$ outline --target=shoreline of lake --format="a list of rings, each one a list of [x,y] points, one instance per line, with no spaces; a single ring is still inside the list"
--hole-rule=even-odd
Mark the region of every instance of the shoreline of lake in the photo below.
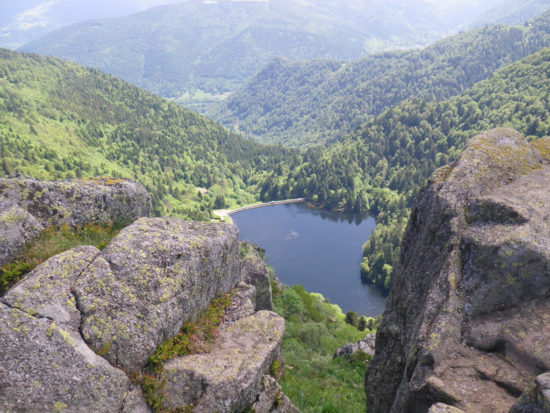
[[[213,210],[213,213],[219,217],[224,222],[226,216],[231,224],[235,224],[229,215],[236,213],[252,209],[285,204],[300,203],[306,202],[308,200],[305,198],[294,198],[296,199],[291,199],[265,202],[241,207],[229,210],[225,209]]]
[[[360,275],[361,251],[362,245],[376,226],[375,219],[367,214],[342,213],[312,207],[306,202],[301,203],[273,204],[274,208],[249,207],[233,215],[233,222],[239,227],[240,239],[249,241],[265,249],[267,262],[274,267],[277,276],[282,283],[291,286],[295,284],[303,285],[307,291],[320,293],[332,303],[339,305],[344,313],[351,310],[363,315],[375,317],[381,313],[385,306],[385,297],[373,286],[362,282]],[[265,203],[261,205],[270,207],[271,203]]]

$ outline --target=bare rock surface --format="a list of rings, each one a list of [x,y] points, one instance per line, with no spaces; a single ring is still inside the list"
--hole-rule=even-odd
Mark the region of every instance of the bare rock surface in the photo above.
[[[30,241],[39,235],[43,229],[43,225],[34,217],[29,213],[16,205],[8,205],[0,203],[0,267],[11,261],[25,246]]]
[[[428,413],[465,413],[464,411],[452,406],[442,403],[436,403],[430,407],[430,409]]]
[[[120,411],[124,408],[128,394],[137,393],[134,403],[135,411],[148,412],[139,389],[135,389],[125,373],[117,369],[91,350],[76,331],[49,319],[34,317],[25,312],[0,304],[0,341],[2,348],[0,352],[0,411],[8,413],[23,412],[97,412]]]
[[[299,413],[299,411],[290,400],[283,392],[279,384],[272,376],[264,375],[262,379],[262,391],[259,395],[255,403],[253,404],[251,409],[256,413]]]
[[[120,232],[83,273],[77,281],[75,291],[82,317],[81,331],[87,342],[113,364],[122,367],[127,371],[136,371],[141,369],[159,344],[177,333],[184,322],[197,316],[219,294],[232,290],[240,280],[240,272],[237,228],[231,225],[189,222],[171,218],[142,218]]]
[[[262,310],[272,310],[273,305],[272,302],[272,294],[271,285],[265,262],[259,257],[252,255],[242,258],[241,271],[243,282],[254,286],[256,290],[255,307],[257,311]]]
[[[375,352],[375,340],[376,336],[373,332],[373,334],[369,334],[363,339],[355,343],[349,343],[337,349],[332,358],[342,357],[346,357],[348,358],[359,351],[362,351],[371,356],[374,356]]]
[[[538,376],[534,382],[529,386],[509,413],[546,413],[550,412],[550,372]]]
[[[81,326],[81,314],[77,307],[73,290],[77,280],[83,272],[100,253],[97,248],[90,246],[80,246],[52,257],[44,263],[36,268],[17,284],[8,291],[1,301],[13,308],[17,308],[30,314],[50,319],[58,323],[68,325],[77,331]]]
[[[231,303],[229,307],[226,308],[221,324],[223,326],[230,324],[240,319],[248,316],[254,314],[255,310],[256,289],[252,286],[241,282],[237,286],[232,292],[230,299]]]
[[[438,402],[472,413],[509,411],[536,376],[550,369],[550,186],[550,138],[529,143],[517,132],[507,129],[494,129],[472,139],[458,161],[435,172],[416,198],[402,243],[400,260],[395,272],[394,285],[376,339],[376,354],[366,370],[367,410],[372,413],[441,411]],[[539,410],[521,410],[525,413]]]
[[[243,411],[254,403],[262,390],[262,377],[269,372],[272,362],[280,357],[280,348],[284,331],[284,319],[274,313],[267,311],[261,311],[239,320],[221,330],[215,339],[212,352],[205,354],[197,354],[173,359],[165,364],[163,374],[166,379],[165,408],[184,408],[191,405],[194,412],[226,412]]]
[[[0,267],[13,259],[29,241],[38,235],[43,228],[50,225],[59,226],[64,224],[75,226],[91,223],[104,224],[111,222],[132,222],[139,217],[148,216],[151,210],[151,197],[141,184],[127,180],[103,178],[79,179],[60,181],[43,181],[30,178],[16,178],[10,179],[0,178],[0,239]]]

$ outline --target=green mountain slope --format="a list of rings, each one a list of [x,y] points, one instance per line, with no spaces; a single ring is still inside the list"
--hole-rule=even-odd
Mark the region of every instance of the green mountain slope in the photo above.
[[[352,63],[321,61],[294,63],[280,59],[275,60],[261,71],[250,81],[226,100],[221,107],[210,109],[209,115],[265,142],[279,142],[295,146],[320,142],[350,132],[370,117],[410,97],[422,97],[444,99],[458,94],[475,83],[486,78],[498,68],[535,52],[544,46],[550,45],[550,11],[531,21],[530,26],[512,27],[500,25],[477,29],[447,38],[422,50],[386,53],[368,57]]]
[[[448,26],[447,16],[442,16],[437,7],[423,0],[404,2],[399,0],[371,1],[344,0],[332,3],[320,0],[220,1],[190,0],[182,4],[158,7],[125,18],[91,21],[65,27],[24,46],[22,50],[60,57],[102,70],[159,95],[174,98],[185,104],[215,100],[225,93],[234,90],[275,56],[298,60],[319,58],[356,59],[366,54],[390,48],[423,45],[435,40],[452,31],[454,26]]]
[[[498,70],[495,74],[459,95],[443,101],[437,101],[414,98],[390,109],[369,121],[348,137],[324,150],[317,148],[310,149],[297,158],[293,157],[278,170],[283,171],[284,179],[275,174],[264,182],[261,191],[270,197],[301,196],[310,197],[331,207],[353,209],[367,208],[377,219],[377,227],[364,247],[365,260],[362,265],[363,278],[387,290],[391,285],[393,266],[399,253],[399,245],[403,229],[409,214],[409,208],[416,192],[434,170],[455,160],[469,138],[488,129],[496,127],[511,127],[532,138],[550,135],[550,49],[546,48],[537,53]]]
[[[255,201],[257,197],[253,184],[265,170],[273,170],[282,156],[289,152],[280,148],[267,148],[232,134],[214,122],[108,75],[57,59],[18,53],[0,48],[0,177],[16,173],[44,179],[109,175],[134,179],[144,184],[152,194],[156,213],[168,213],[200,219],[210,218],[209,212],[217,201],[218,207],[223,205],[222,195],[229,204]],[[199,188],[210,189],[204,196],[198,193]]]
[[[550,0],[526,0],[518,3],[516,0],[506,0],[501,4],[494,8],[484,13],[472,22],[470,27],[475,27],[483,25],[495,23],[512,24],[519,24],[544,12],[550,7]]]

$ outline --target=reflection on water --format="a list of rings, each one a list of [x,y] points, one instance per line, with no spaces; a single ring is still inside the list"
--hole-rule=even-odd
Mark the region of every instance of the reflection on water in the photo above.
[[[359,268],[361,260],[361,247],[375,227],[374,219],[365,214],[345,214],[312,208],[303,203],[271,206],[243,211],[232,215],[232,219],[239,228],[241,239],[250,241],[265,249],[268,263],[273,266],[280,280],[287,285],[302,284],[309,291],[321,293],[333,303],[338,304],[344,312],[350,310],[369,316],[376,316],[383,311],[385,304],[383,297],[374,287],[361,283]]]
[[[292,204],[297,208],[296,213],[300,214],[306,214],[320,217],[325,220],[329,220],[335,222],[346,222],[352,224],[359,225],[370,217],[367,213],[357,213],[359,214],[351,213],[337,212],[329,211],[322,209],[312,207],[305,203],[300,203],[298,204]]]

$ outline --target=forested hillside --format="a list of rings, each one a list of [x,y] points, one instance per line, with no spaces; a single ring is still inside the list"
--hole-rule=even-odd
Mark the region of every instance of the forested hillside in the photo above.
[[[532,138],[550,135],[550,49],[546,49],[498,70],[495,74],[459,95],[446,100],[412,98],[371,119],[354,133],[326,148],[315,147],[304,151],[262,146],[231,134],[214,122],[111,77],[64,61],[2,50],[0,54],[0,176],[19,173],[41,178],[85,177],[105,174],[136,179],[144,184],[153,195],[156,212],[174,214],[197,219],[208,219],[212,208],[251,202],[259,198],[266,200],[307,197],[328,208],[370,212],[377,217],[377,228],[365,246],[362,272],[365,278],[386,289],[391,286],[392,267],[399,251],[399,241],[414,194],[435,169],[454,160],[468,139],[478,133],[496,126],[512,127]]]
[[[203,103],[220,99],[221,95],[236,89],[276,56],[297,60],[320,58],[356,59],[373,52],[399,47],[412,47],[427,44],[457,30],[457,25],[474,16],[463,16],[452,8],[443,13],[436,4],[421,0],[405,2],[398,0],[372,1],[341,0],[328,2],[323,0],[217,1],[192,0],[175,5],[158,7],[123,18],[91,21],[65,27],[24,46],[22,50],[64,58],[104,71],[164,97],[177,98],[179,102],[199,109]],[[484,9],[484,2],[469,1],[470,14]],[[454,22],[457,14],[463,17]]]
[[[550,7],[550,0],[527,0],[520,2],[513,0],[506,0],[496,7],[489,10],[480,16],[471,23],[470,27],[476,27],[489,24],[503,23],[504,24],[520,24],[531,18],[544,12]]]
[[[98,71],[85,69],[76,64],[31,54],[22,54],[0,48],[0,175],[21,174],[43,179],[54,179],[108,175],[135,179],[144,184],[153,196],[155,211],[160,214],[170,213],[197,219],[209,219],[212,207],[223,207],[225,203],[250,202],[257,198],[254,184],[265,171],[271,171],[289,151],[281,148],[268,148],[233,135],[216,123],[183,108]]]
[[[277,170],[262,186],[262,194],[272,199],[301,196],[310,197],[332,208],[345,208],[353,210],[368,209],[377,219],[377,227],[364,247],[364,258],[361,269],[363,278],[387,290],[391,287],[392,271],[399,253],[399,243],[414,195],[434,170],[455,160],[469,138],[492,127],[511,127],[532,138],[550,135],[550,49],[546,48],[539,52],[499,70],[491,77],[475,85],[458,96],[442,101],[415,98],[408,100],[372,119],[351,135],[325,150],[313,148],[298,156],[294,156]],[[284,178],[277,176],[281,171]]]
[[[281,59],[274,60],[242,88],[229,97],[222,107],[212,108],[209,114],[223,123],[266,142],[281,142],[287,145],[298,146],[320,142],[349,133],[372,116],[411,97],[434,99],[445,99],[460,93],[477,82],[486,78],[498,68],[537,51],[542,47],[550,45],[550,10],[524,26],[514,27],[499,25],[476,29],[447,38],[421,50],[385,53],[368,57],[352,63],[329,61],[319,61],[295,63]]]

